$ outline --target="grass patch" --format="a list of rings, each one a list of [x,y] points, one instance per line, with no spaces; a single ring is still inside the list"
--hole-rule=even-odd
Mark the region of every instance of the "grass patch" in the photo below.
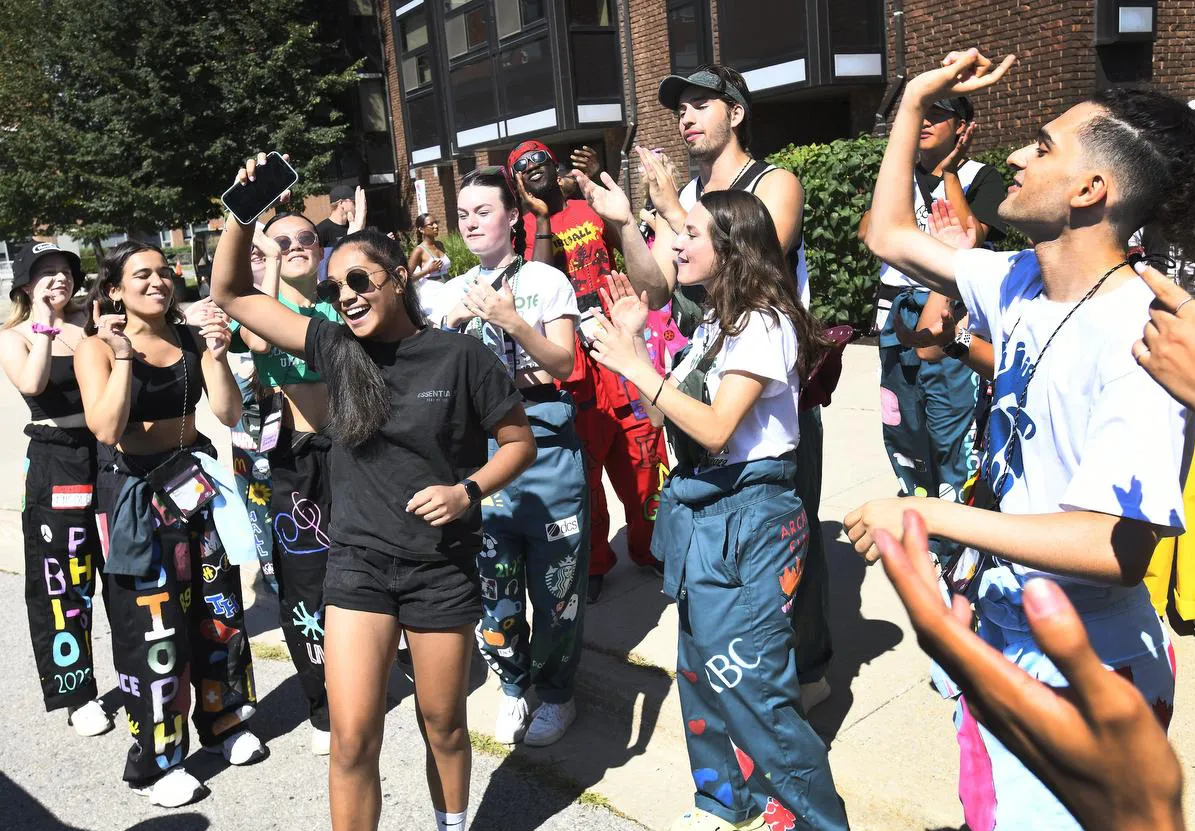
[[[509,746],[500,743],[489,736],[470,729],[470,743],[475,752],[489,757],[501,759],[508,765],[543,785],[570,792],[581,791],[575,801],[579,804],[592,808],[606,811],[622,819],[639,824],[638,821],[619,810],[604,796],[591,790],[582,789],[578,782],[555,768],[537,762],[523,755],[514,753]]]
[[[251,653],[255,659],[288,662],[290,661],[290,656],[287,650],[284,646],[274,644],[251,642]]]
[[[595,643],[586,641],[583,646],[587,650],[623,661],[635,667],[667,678],[672,681],[676,681],[676,672],[661,666],[636,653],[605,647]]]

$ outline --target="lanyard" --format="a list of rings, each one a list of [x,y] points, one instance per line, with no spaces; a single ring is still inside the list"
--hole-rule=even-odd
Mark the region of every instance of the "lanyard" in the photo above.
[[[1005,451],[1003,469],[1000,477],[992,489],[997,508],[1005,493],[1005,485],[1011,469],[1010,460],[1019,447],[1021,418],[1027,404],[1028,389],[1050,346],[1061,329],[1083,304],[1094,296],[1110,276],[1116,271],[1130,263],[1128,259],[1114,266],[1104,273],[1087,292],[1067,313],[1055,328],[1043,346],[1036,359],[1029,369],[1025,384],[1018,396],[1013,414],[1011,434]],[[988,461],[987,469],[990,470],[991,458],[995,451],[991,439],[991,426],[994,419],[989,417],[986,429],[985,443],[987,447]],[[1012,337],[1024,316],[1023,311],[1004,340],[1001,357],[1002,363],[1012,342]],[[1042,294],[1040,290],[1030,301],[1034,300]]]

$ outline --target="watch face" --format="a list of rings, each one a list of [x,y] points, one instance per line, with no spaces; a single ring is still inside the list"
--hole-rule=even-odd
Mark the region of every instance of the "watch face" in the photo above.
[[[480,488],[476,483],[471,480],[463,480],[462,484],[464,485],[467,494],[471,502],[475,503],[480,501],[482,497]]]

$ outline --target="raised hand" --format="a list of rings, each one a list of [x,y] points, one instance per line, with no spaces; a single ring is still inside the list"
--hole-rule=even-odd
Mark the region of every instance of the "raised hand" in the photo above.
[[[1183,829],[1181,767],[1153,711],[1131,682],[1105,667],[1091,647],[1083,623],[1059,586],[1040,578],[1027,581],[1022,596],[1029,627],[1039,647],[1071,684],[1064,695],[1031,677],[972,632],[970,603],[957,595],[951,608],[943,603],[929,555],[926,525],[917,512],[907,511],[903,519],[903,543],[881,529],[875,533],[884,569],[908,612],[921,647],[943,667],[961,688],[972,714],[1048,786],[1085,829],[1151,829],[1177,831]]]
[[[978,239],[978,228],[974,216],[968,216],[965,225],[948,200],[938,200],[933,203],[928,221],[928,232],[942,242],[955,248],[969,249],[975,247]]]
[[[588,204],[604,221],[620,227],[632,221],[632,212],[629,199],[612,177],[605,171],[600,174],[602,185],[596,183],[580,170],[573,170],[572,174],[576,180],[581,191]]]
[[[942,170],[957,173],[962,164],[967,160],[970,147],[975,133],[977,121],[973,119],[964,129],[963,133],[959,137],[951,153],[942,161]]]
[[[635,345],[635,336],[642,337],[642,328],[635,330],[629,330],[618,324],[612,322],[600,314],[595,315],[596,325],[593,330],[593,341],[590,347],[590,354],[596,361],[617,374],[626,376],[632,366],[645,360],[638,354]]]
[[[597,177],[601,170],[597,154],[592,148],[586,145],[572,152],[570,156],[570,162],[574,168],[582,170],[588,176],[592,179]]]
[[[942,98],[973,94],[998,82],[1016,62],[1016,56],[1011,54],[1005,57],[1000,64],[994,65],[992,60],[983,55],[975,47],[961,51],[952,51],[943,59],[939,68],[919,74],[909,82],[906,93],[926,106]]]
[[[102,314],[99,301],[93,301],[92,320],[96,328],[96,335],[111,348],[117,359],[126,359],[132,356],[133,351],[131,342],[124,330],[127,320],[126,315],[114,314]]]
[[[626,275],[613,270],[607,278],[607,288],[598,288],[605,307],[609,310],[611,320],[622,329],[632,333],[643,333],[648,318],[649,308],[647,291],[637,296]]]
[[[1151,304],[1150,320],[1145,326],[1142,339],[1133,344],[1132,354],[1139,365],[1177,400],[1188,407],[1195,407],[1195,305],[1190,303],[1194,298],[1169,278],[1152,267],[1142,263],[1136,267],[1142,278],[1154,293],[1157,299]]]
[[[200,328],[200,335],[205,340],[208,350],[215,359],[219,360],[223,358],[230,347],[232,336],[226,317],[221,314],[209,316]]]
[[[237,172],[234,178],[234,184],[244,185],[251,181],[255,181],[256,169],[269,163],[267,153],[261,152],[254,157],[247,159],[244,164]],[[280,195],[276,202],[283,203],[289,201],[291,193],[288,189]],[[229,222],[235,222],[236,218],[229,214]],[[283,160],[289,161],[289,155],[282,154]]]
[[[525,185],[524,176],[522,172],[515,173],[515,179],[518,195],[524,210],[537,217],[548,217],[550,214],[550,209],[546,201],[532,195],[528,192]]]
[[[675,179],[675,168],[665,155],[654,153],[642,147],[634,148],[640,160],[640,171],[643,177],[653,204],[663,215],[684,211],[679,202],[679,196]]]
[[[361,186],[357,186],[355,190],[354,203],[354,214],[352,220],[350,220],[347,233],[351,234],[363,230],[366,224],[367,218],[367,203],[365,190]]]

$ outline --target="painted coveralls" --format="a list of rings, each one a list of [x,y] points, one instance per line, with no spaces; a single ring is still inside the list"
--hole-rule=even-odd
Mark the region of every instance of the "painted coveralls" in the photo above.
[[[152,495],[144,476],[176,452],[133,457],[108,446],[100,446],[97,482],[97,518],[107,565],[105,598],[112,630],[114,662],[132,741],[123,778],[134,785],[147,784],[181,763],[189,753],[189,713],[202,744],[210,747],[244,726],[254,712],[256,701],[248,634],[245,627],[239,566],[232,564],[216,527],[216,503],[208,504],[186,522],[164,516],[140,497],[127,497],[129,486],[145,486],[144,500]],[[149,556],[143,567],[126,557],[131,525],[149,538]],[[215,452],[205,440],[189,450],[214,457]],[[128,516],[134,506],[144,507],[144,516]],[[192,715],[192,689],[197,701]]]
[[[545,384],[524,391],[524,406],[537,446],[537,459],[516,481],[482,501],[483,547],[478,557],[484,615],[476,630],[482,656],[499,677],[506,695],[521,696],[533,685],[541,702],[562,703],[572,699],[575,674],[582,646],[582,630],[586,606],[582,587],[588,573],[590,526],[585,463],[581,444],[574,427],[574,406],[570,394]],[[529,629],[524,611],[529,598],[533,620]],[[490,457],[498,450],[494,438],[489,439]]]
[[[794,597],[801,580],[810,535],[804,510],[795,492],[796,456],[739,463],[705,470],[698,468],[703,450],[670,424],[669,435],[678,461],[662,492],[653,551],[665,564],[664,592],[677,600],[679,619],[678,648],[678,685],[697,807],[732,823],[762,815],[769,831],[831,831],[848,828],[844,806],[835,789],[825,745],[808,723],[801,705],[793,622]],[[701,361],[680,385],[681,392],[708,402],[704,378],[713,362]]]
[[[258,401],[255,371],[251,355],[235,354],[229,358],[242,398],[242,418],[232,430],[231,446],[234,472],[237,484],[244,498],[250,517],[258,563],[265,583],[277,595],[278,589],[272,558],[272,535],[269,505],[272,486],[268,456],[257,451],[261,436],[261,408]]]
[[[330,441],[321,434],[301,432],[283,426],[274,447],[266,454],[270,479],[269,487],[250,487],[250,502],[255,492],[268,502],[271,526],[273,575],[278,587],[281,629],[304,696],[307,700],[309,721],[317,730],[330,730],[324,666],[323,586],[330,546]],[[253,358],[260,384],[270,391],[296,384],[322,383],[321,375],[308,368],[304,360],[273,347],[267,353],[254,353]],[[333,305],[321,302],[303,308],[281,296],[278,301],[305,317],[319,316],[338,324],[340,319]],[[247,348],[236,334],[230,351],[240,351]],[[284,406],[277,395],[274,406]],[[255,504],[260,513],[261,502]]]
[[[975,421],[979,388],[979,377],[960,361],[947,359],[937,362],[926,362],[917,357],[915,349],[902,346],[896,337],[895,320],[899,316],[907,327],[914,330],[930,293],[922,289],[904,289],[897,296],[880,332],[881,390],[881,416],[885,446],[903,494],[936,497],[959,502],[965,485],[977,469],[978,459],[975,450]],[[952,556],[957,546],[934,541],[933,548],[939,555]]]
[[[1175,681],[1174,651],[1167,632],[1152,608],[1144,583],[1132,587],[1092,586],[1066,582],[1060,584],[1083,621],[1088,637],[1103,664],[1133,682],[1166,729],[1173,713]],[[963,697],[956,706],[955,721],[960,749],[960,794],[967,826],[974,831],[995,831],[1000,828],[1019,831],[1079,831],[1080,825],[1044,784],[970,714]],[[1020,601],[1024,578],[999,560],[980,576],[976,605],[979,635],[1032,677],[1054,688],[1068,686],[1067,680],[1035,643]]]
[[[34,653],[46,711],[80,706],[97,697],[91,638],[94,594],[101,577],[102,559],[95,523],[96,446],[94,437],[84,428],[66,430],[50,425],[28,425],[24,431],[30,438],[25,464],[25,488],[22,514],[25,560],[25,598]]]

